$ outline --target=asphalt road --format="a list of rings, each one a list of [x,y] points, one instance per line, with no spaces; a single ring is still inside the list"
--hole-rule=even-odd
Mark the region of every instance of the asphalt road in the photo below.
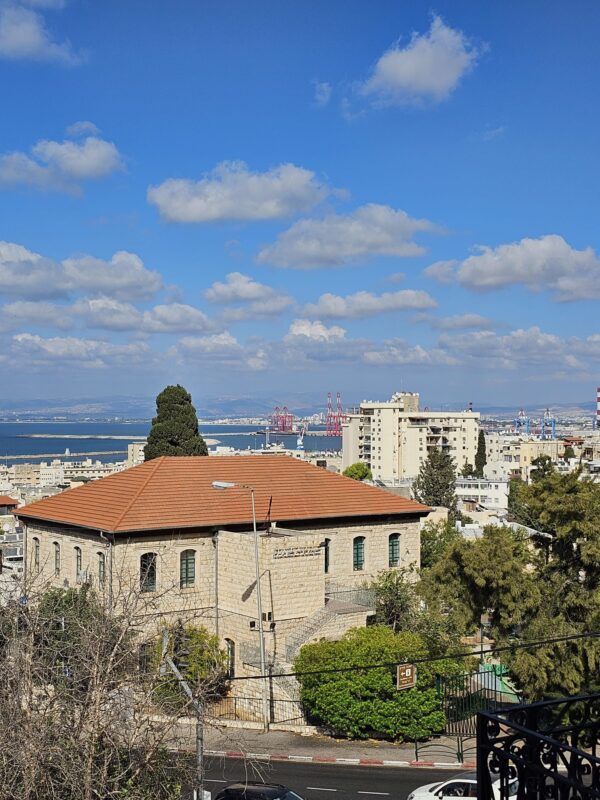
[[[375,800],[389,796],[393,800],[405,800],[412,790],[425,784],[456,776],[458,771],[446,771],[441,769],[373,767],[331,764],[319,764],[291,762],[273,762],[269,764],[262,762],[246,762],[241,759],[210,760],[207,764],[206,782],[205,787],[213,796],[228,783],[249,780],[258,780],[284,784],[307,800]]]

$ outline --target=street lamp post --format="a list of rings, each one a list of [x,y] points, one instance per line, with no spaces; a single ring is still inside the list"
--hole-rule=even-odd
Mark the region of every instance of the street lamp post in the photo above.
[[[262,681],[263,723],[266,731],[269,726],[269,713],[268,686],[266,672],[266,660],[261,591],[258,538],[255,504],[255,495],[254,488],[249,485],[223,481],[213,481],[212,486],[216,489],[223,490],[237,488],[245,489],[251,493],[251,500],[254,543],[255,569],[255,581],[257,596],[257,607],[259,634],[260,658],[260,665]]]

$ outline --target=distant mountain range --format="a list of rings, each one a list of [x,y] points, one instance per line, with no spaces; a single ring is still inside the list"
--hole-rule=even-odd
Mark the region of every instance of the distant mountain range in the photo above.
[[[150,397],[117,396],[105,398],[83,398],[76,400],[70,398],[0,401],[0,418],[7,420],[14,419],[50,419],[63,418],[69,420],[96,419],[149,419],[155,414],[155,399]],[[235,397],[227,396],[205,397],[195,402],[199,415],[205,419],[268,416],[276,406],[287,406],[296,416],[306,416],[326,411],[326,398],[316,392],[292,393],[284,397],[250,396]],[[591,415],[596,407],[593,402],[557,403],[549,405],[550,413],[563,417],[573,417]],[[484,415],[513,418],[518,414],[519,408],[515,406],[486,405],[473,407]],[[464,408],[462,404],[429,402],[422,398],[421,408],[452,410],[460,410]],[[538,417],[543,415],[547,405],[530,404],[522,407],[529,416]],[[344,403],[346,408],[357,406],[359,401],[352,398]]]

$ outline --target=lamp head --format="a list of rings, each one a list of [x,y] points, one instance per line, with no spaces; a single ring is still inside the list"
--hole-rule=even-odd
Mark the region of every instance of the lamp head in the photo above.
[[[235,488],[237,484],[232,482],[222,481],[213,481],[212,484],[213,488],[221,490]]]

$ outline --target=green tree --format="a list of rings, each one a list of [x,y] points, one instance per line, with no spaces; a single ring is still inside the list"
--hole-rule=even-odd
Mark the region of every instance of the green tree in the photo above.
[[[484,468],[487,462],[486,449],[485,436],[484,432],[481,428],[479,431],[477,449],[475,457],[475,475],[478,477],[483,477],[484,473]]]
[[[434,605],[440,603],[446,608],[458,633],[471,633],[478,629],[482,615],[487,614],[490,618],[492,635],[498,637],[508,637],[539,607],[539,587],[531,569],[531,555],[526,539],[506,527],[489,526],[485,528],[482,538],[473,541],[463,540],[454,544],[433,567],[423,574],[421,589],[428,602]]]
[[[465,477],[466,478],[475,476],[475,470],[472,464],[470,464],[466,459],[460,472],[461,477]]]
[[[542,638],[570,634],[581,634],[598,629],[600,624],[600,485],[584,478],[579,470],[563,475],[552,470],[547,476],[521,488],[517,512],[520,522],[542,532],[544,536],[531,536],[531,542],[543,556],[538,560],[537,577],[541,592],[540,610],[523,626],[522,639]],[[577,693],[598,690],[600,681],[600,643],[597,639],[587,638],[539,648],[529,653],[519,651],[509,661],[510,668],[528,696],[535,699],[551,694]],[[534,658],[540,665],[536,669]]]
[[[555,470],[551,457],[547,455],[541,455],[531,461],[530,479],[534,483],[536,483],[543,480],[552,474]]]
[[[452,457],[444,450],[432,449],[421,466],[419,473],[413,484],[413,492],[416,500],[429,506],[441,506],[449,509],[449,517],[456,518],[456,498],[455,494],[456,478],[455,466]]]
[[[152,422],[152,426],[144,452],[146,461],[162,456],[208,456],[208,450],[205,442],[198,430],[198,422],[196,410],[192,404],[191,395],[180,385],[166,387],[156,398],[157,413]]]
[[[367,465],[362,462],[357,462],[347,467],[342,474],[346,477],[359,481],[372,480],[372,471]]]
[[[459,638],[451,626],[448,615],[441,613],[439,606],[426,605],[419,593],[419,586],[410,570],[396,570],[384,570],[371,582],[370,587],[375,593],[377,623],[388,626],[396,633],[403,631],[417,633],[423,638],[430,655],[440,655],[457,652],[460,646]]]
[[[229,687],[226,673],[227,665],[227,657],[225,651],[220,648],[218,638],[202,626],[185,625],[180,621],[169,629],[169,645],[168,652],[195,695],[206,694],[221,696],[225,694]],[[182,708],[189,705],[189,701],[182,691],[176,678],[171,671],[167,671],[156,686],[156,697],[161,703],[172,709]],[[162,655],[162,634],[155,643],[154,662],[151,667],[153,675]]]
[[[295,662],[295,669],[301,673],[315,672],[319,674],[299,674],[302,700],[311,717],[327,726],[338,736],[363,739],[375,734],[397,741],[421,739],[443,730],[445,721],[435,686],[436,675],[456,674],[462,670],[461,665],[451,659],[420,665],[417,671],[417,686],[413,689],[397,691],[394,666],[344,672],[324,672],[323,670],[372,664],[409,662],[428,655],[428,649],[422,637],[416,633],[404,632],[396,634],[386,626],[377,625],[366,628],[352,630],[339,641],[325,641],[304,646]]]
[[[575,458],[575,452],[572,446],[573,445],[567,445],[564,450],[563,457],[564,460]]]
[[[448,549],[455,543],[461,541],[462,537],[455,525],[452,521],[442,521],[438,522],[426,522],[421,531],[421,556],[420,561],[421,565],[421,569],[427,569],[435,565],[445,554]]]

